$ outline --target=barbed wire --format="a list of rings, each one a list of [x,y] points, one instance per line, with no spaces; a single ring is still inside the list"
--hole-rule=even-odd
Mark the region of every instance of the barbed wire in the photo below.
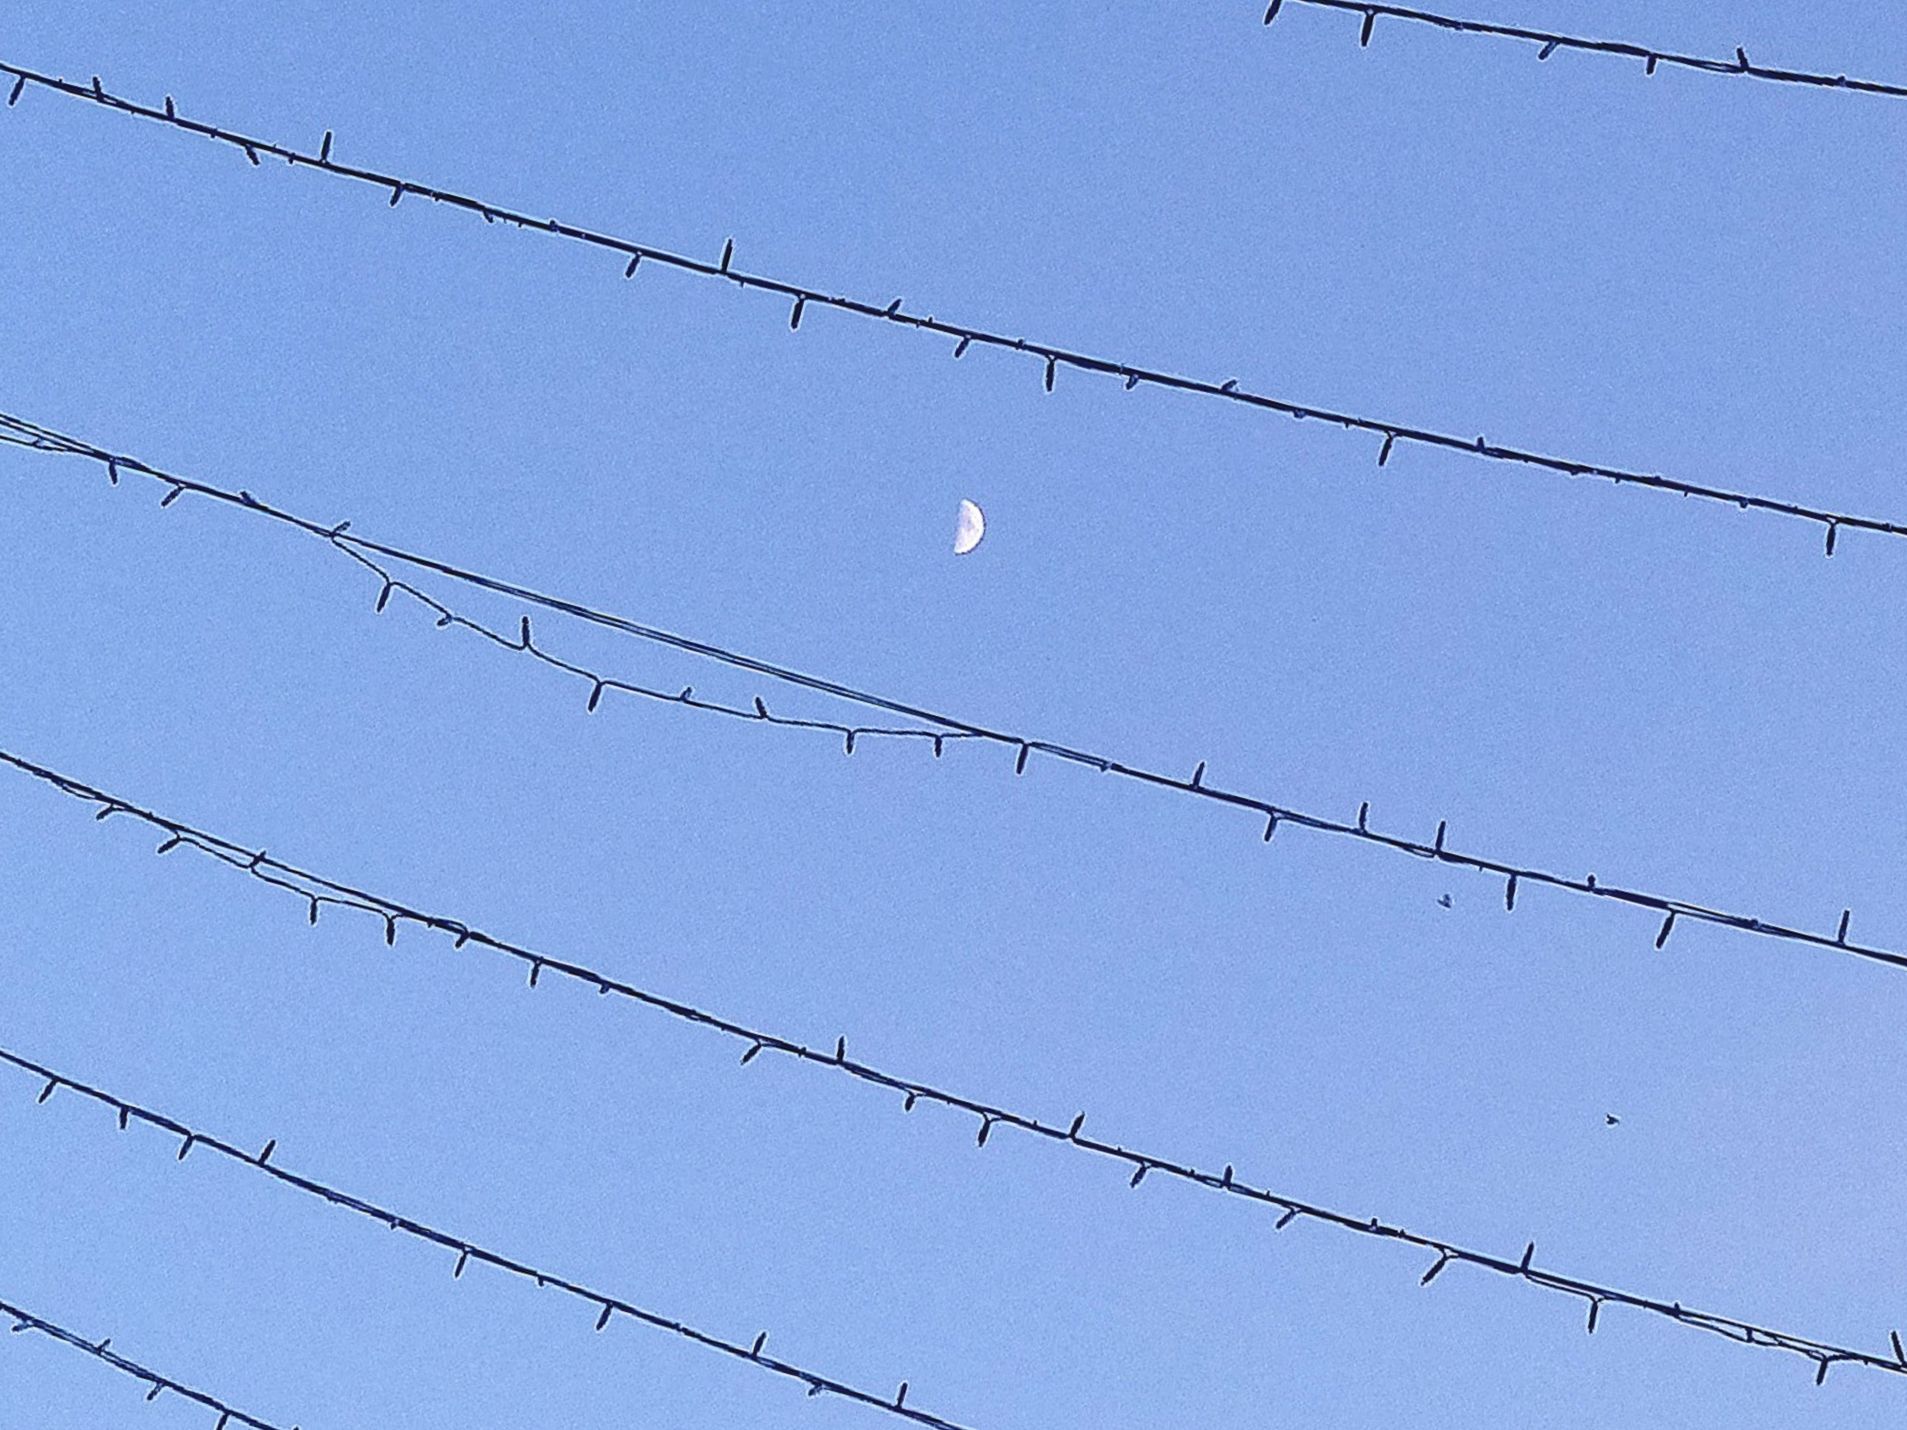
[[[1395,1242],[1434,1254],[1436,1261],[1419,1279],[1426,1286],[1453,1263],[1471,1266],[1579,1300],[1587,1306],[1587,1331],[1595,1332],[1604,1305],[1634,1309],[1745,1345],[1797,1354],[1816,1363],[1816,1385],[1838,1361],[1907,1375],[1907,1350],[1897,1332],[1890,1332],[1893,1357],[1821,1341],[1537,1267],[1531,1241],[1518,1259],[1496,1256],[1369,1217],[1354,1216],[1242,1180],[1229,1162],[1221,1173],[1084,1134],[1086,1112],[1080,1111],[1065,1126],[881,1069],[848,1056],[846,1035],[838,1036],[832,1049],[816,1048],[629,984],[584,965],[560,959],[482,932],[459,920],[432,914],[327,878],[136,805],[2,750],[0,761],[78,801],[99,806],[95,819],[126,816],[166,835],[156,852],[190,847],[273,888],[288,891],[306,902],[312,925],[325,905],[361,912],[381,921],[386,946],[394,946],[400,924],[452,936],[454,951],[474,944],[527,966],[527,986],[536,989],[545,973],[572,980],[745,1044],[739,1063],[745,1067],[766,1052],[786,1056],[805,1066],[825,1068],[901,1097],[904,1113],[924,1101],[977,1119],[976,1146],[986,1147],[996,1127],[1008,1127],[1129,1168],[1128,1185],[1135,1190],[1151,1175],[1239,1198],[1277,1213],[1277,1231],[1303,1218],[1365,1237]],[[0,1059],[22,1065],[46,1079],[42,1101],[71,1080],[0,1050]],[[179,1123],[149,1117],[185,1140],[180,1156],[201,1136]],[[240,1159],[264,1167],[274,1144],[258,1157],[219,1145]],[[432,1232],[442,1244],[457,1250],[464,1244]],[[81,1088],[119,1107],[118,1100]]]
[[[33,450],[81,457],[103,467],[114,486],[127,472],[167,486],[162,507],[186,491],[278,521],[325,540],[381,579],[376,609],[383,610],[394,592],[403,591],[429,608],[440,626],[460,625],[507,649],[527,652],[552,667],[593,682],[587,708],[593,711],[606,688],[764,723],[816,728],[841,734],[849,754],[858,735],[931,739],[938,755],[944,740],[969,739],[1013,749],[1015,774],[1023,774],[1035,753],[1157,788],[1243,810],[1263,819],[1262,840],[1268,844],[1281,824],[1303,828],[1503,879],[1506,910],[1513,910],[1522,888],[1536,886],[1612,901],[1662,916],[1653,943],[1662,950],[1680,920],[1699,922],[1843,953],[1896,968],[1907,968],[1907,953],[1849,940],[1852,910],[1844,907],[1835,934],[1813,932],[1676,898],[1601,882],[1593,872],[1579,879],[1483,855],[1458,852],[1447,844],[1448,821],[1440,821],[1431,843],[1372,829],[1366,800],[1352,822],[1304,812],[1205,782],[1206,761],[1187,779],[1044,739],[1002,731],[699,641],[352,533],[349,521],[329,526],[264,503],[244,489],[232,491],[179,475],[0,412],[0,441]],[[464,617],[413,584],[397,580],[372,557],[379,556],[649,642],[937,729],[859,727],[773,715],[759,694],[748,708],[693,698],[691,686],[675,694],[608,678],[536,647],[527,615],[514,638]]]
[[[1833,556],[1842,528],[1907,538],[1907,522],[1868,517],[1648,473],[1529,451],[1413,425],[1291,401],[1242,387],[1236,378],[1219,381],[1182,375],[904,311],[900,297],[884,305],[734,268],[734,238],[726,239],[719,260],[713,262],[550,218],[542,219],[501,205],[394,175],[333,161],[330,129],[315,154],[186,118],[168,96],[160,109],[108,93],[96,75],[88,86],[0,61],[0,75],[15,77],[8,101],[15,104],[30,84],[237,148],[256,166],[264,155],[387,191],[391,208],[409,194],[506,224],[604,250],[626,259],[624,277],[633,277],[643,261],[790,300],[789,326],[796,330],[810,305],[954,339],[956,359],[975,345],[1030,355],[1043,365],[1043,385],[1050,393],[1060,367],[1121,379],[1127,390],[1144,385],[1234,402],[1303,419],[1315,419],[1382,439],[1375,461],[1383,468],[1399,443],[1453,451],[1567,477],[1586,477],[1729,504],[1738,508],[1794,518],[1823,527],[1825,554]]]
[[[394,1230],[456,1254],[452,1278],[461,1278],[469,1262],[484,1264],[535,1282],[538,1287],[557,1290],[596,1307],[595,1331],[603,1332],[616,1314],[675,1334],[692,1343],[804,1384],[810,1396],[828,1393],[937,1430],[965,1430],[955,1422],[907,1404],[909,1385],[904,1380],[893,1396],[878,1395],[763,1352],[768,1333],[762,1331],[751,1344],[729,1340],[494,1251],[285,1168],[272,1160],[278,1144],[275,1138],[255,1153],[159,1112],[76,1079],[1,1047],[0,1062],[44,1081],[37,1099],[42,1105],[63,1088],[114,1110],[122,1132],[135,1120],[180,1138],[178,1161],[200,1146],[325,1202],[389,1226]]]
[[[457,611],[415,584],[402,579],[365,552],[380,549],[349,534],[350,522],[327,527],[255,499],[248,491],[230,491],[158,471],[132,458],[119,456],[5,413],[0,413],[0,443],[42,452],[75,456],[105,464],[114,486],[123,472],[168,484],[162,508],[188,492],[266,516],[314,536],[378,579],[375,609],[382,614],[394,594],[403,593],[430,610],[438,629],[463,629],[506,651],[524,654],[544,665],[588,682],[590,689],[584,708],[594,714],[606,693],[616,692],[668,705],[783,728],[825,732],[841,737],[846,754],[853,754],[858,741],[869,739],[916,739],[930,741],[939,757],[946,742],[976,738],[963,733],[915,727],[863,725],[772,712],[758,695],[746,706],[695,695],[693,685],[669,691],[613,676],[564,658],[536,643],[526,616],[513,634]]]
[[[12,1333],[37,1332],[83,1352],[96,1360],[148,1385],[146,1400],[149,1404],[167,1391],[220,1414],[214,1430],[225,1430],[234,1423],[256,1430],[284,1430],[281,1426],[253,1416],[218,1399],[140,1364],[110,1349],[111,1337],[95,1343],[55,1323],[4,1300],[0,1300],[0,1314],[12,1320]]]
[[[1749,60],[1744,47],[1737,47],[1733,60],[1683,54],[1619,41],[1609,41],[1454,17],[1424,10],[1362,0],[1288,0],[1291,4],[1361,15],[1359,46],[1368,46],[1379,17],[1427,25],[1449,32],[1512,39],[1538,45],[1538,60],[1547,60],[1559,50],[1587,52],[1641,60],[1648,76],[1664,65],[1717,75],[1733,75],[1774,82],[1840,90],[1894,98],[1907,98],[1907,85],[1757,65]],[[1270,0],[1262,21],[1269,27],[1288,1]]]

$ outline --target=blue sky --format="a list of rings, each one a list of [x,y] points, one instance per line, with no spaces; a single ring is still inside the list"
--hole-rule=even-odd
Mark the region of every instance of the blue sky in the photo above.
[[[1065,372],[1048,396],[1036,365],[812,310],[791,334],[784,304],[381,197],[39,93],[1,116],[0,408],[387,540],[899,697],[1278,799],[1469,848],[1789,921],[1907,946],[1898,542],[1846,534],[1831,562],[1806,526],[1405,448],[1380,472],[1371,438]],[[1253,820],[1007,751],[838,742],[609,700],[431,623],[304,537],[30,454],[3,454],[0,746],[295,862],[736,1017],[998,1102],[1342,1208],[1643,1292],[1877,1350],[1907,1315],[1898,1225],[1902,977],[1852,960],[1687,924],[1656,954],[1652,917],[1536,892],[1505,913],[1499,884]],[[1904,106],[1461,39],[1292,8],[1266,33],[1257,6],[140,6],[21,3],[0,24],[0,55],[228,125],[522,206],[749,269],[1324,405],[1881,516],[1901,516]],[[1872,1426],[1907,1392],[1887,1376],[1791,1361],[1615,1311],[1587,1338],[1578,1305],[1456,1268],[1420,1291],[1423,1259],[1113,1167],[880,1096],[621,1005],[342,917],[321,922],[214,866],[152,859],[146,838],[12,777],[1,781],[0,1043],[435,1225],[790,1359],[980,1427],[1194,1423]],[[0,1294],[283,1424],[872,1425],[876,1417],[543,1295],[322,1207],[0,1076]],[[1466,3],[1465,13],[1836,72],[1907,76],[1907,27],[1865,5]],[[0,1346],[0,1426],[197,1425],[208,1418],[31,1336]],[[628,678],[829,715],[823,704],[541,617],[539,639]],[[990,536],[970,559],[947,551],[959,497],[987,507]]]

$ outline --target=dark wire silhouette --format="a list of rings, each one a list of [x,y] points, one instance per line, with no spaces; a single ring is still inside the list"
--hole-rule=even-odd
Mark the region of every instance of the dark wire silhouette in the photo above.
[[[255,1430],[284,1430],[281,1426],[253,1416],[222,1401],[129,1359],[110,1349],[110,1336],[96,1343],[4,1300],[0,1300],[0,1313],[12,1320],[12,1333],[36,1332],[81,1351],[108,1366],[147,1384],[146,1402],[150,1403],[167,1391],[220,1414],[214,1430],[224,1430],[233,1424],[251,1427]]]
[[[44,1080],[38,1099],[43,1104],[62,1088],[113,1109],[122,1132],[134,1119],[180,1138],[178,1161],[200,1146],[314,1197],[456,1254],[452,1278],[461,1278],[469,1262],[485,1264],[535,1282],[538,1287],[558,1290],[596,1308],[595,1331],[603,1331],[618,1314],[805,1385],[810,1396],[826,1392],[938,1430],[964,1430],[959,1424],[907,1404],[908,1383],[902,1382],[895,1396],[877,1395],[763,1352],[768,1333],[760,1333],[751,1345],[728,1340],[485,1248],[277,1165],[272,1159],[278,1143],[272,1138],[257,1154],[153,1110],[128,1101],[1,1048],[0,1062]]]
[[[165,834],[157,853],[190,847],[273,888],[286,890],[307,904],[308,921],[315,924],[324,905],[364,912],[381,922],[386,945],[394,947],[400,923],[453,936],[455,950],[476,944],[528,967],[527,985],[534,990],[545,973],[570,979],[746,1044],[739,1060],[744,1067],[766,1052],[786,1055],[807,1066],[824,1067],[900,1096],[904,1112],[925,1101],[977,1119],[976,1146],[986,1147],[996,1126],[1009,1127],[1131,1168],[1127,1185],[1135,1189],[1153,1175],[1241,1198],[1278,1212],[1278,1231],[1303,1218],[1367,1237],[1393,1241],[1435,1254],[1436,1260],[1419,1280],[1426,1286],[1452,1263],[1467,1265],[1578,1299],[1587,1305],[1587,1331],[1594,1333],[1605,1304],[1632,1308],[1743,1344],[1800,1355],[1815,1362],[1817,1385],[1837,1360],[1907,1375],[1907,1356],[1897,1332],[1891,1333],[1893,1357],[1836,1345],[1540,1268],[1534,1264],[1534,1241],[1514,1260],[1466,1248],[1369,1217],[1357,1217],[1251,1184],[1237,1177],[1231,1163],[1219,1174],[1083,1134],[1086,1113],[1078,1112],[1065,1127],[892,1073],[849,1057],[845,1035],[830,1049],[817,1049],[631,985],[594,970],[486,934],[461,921],[425,912],[322,876],[138,806],[1,750],[0,760],[77,801],[99,805],[95,819],[125,816]],[[183,1138],[180,1157],[198,1140],[295,1182],[266,1163],[275,1143],[257,1157],[208,1140],[179,1123],[134,1108],[129,1111]],[[44,1078],[41,1101],[67,1085],[124,1110],[130,1106],[2,1050],[0,1058]],[[426,1235],[455,1251],[465,1244],[437,1232]],[[347,1203],[383,1220],[387,1212]],[[602,1300],[595,1292],[576,1291],[586,1299]]]
[[[1376,463],[1384,467],[1397,443],[1444,449],[1570,477],[1590,477],[1729,504],[1747,510],[1788,516],[1824,527],[1826,554],[1833,555],[1841,528],[1907,538],[1907,523],[1836,512],[1792,501],[1519,449],[1398,422],[1350,414],[1279,398],[1241,387],[1237,378],[1219,381],[1185,376],[902,311],[899,297],[884,306],[733,268],[734,240],[726,240],[719,261],[711,262],[555,220],[539,218],[489,202],[378,171],[332,161],[332,132],[327,130],[316,155],[183,117],[168,95],[163,108],[145,106],[107,92],[96,75],[87,86],[0,61],[0,74],[16,78],[8,102],[16,102],[29,84],[146,119],[237,148],[256,166],[263,154],[387,191],[392,208],[409,194],[479,215],[488,223],[502,222],[604,250],[627,259],[623,276],[632,277],[643,261],[773,294],[791,301],[790,326],[797,329],[808,306],[817,306],[953,338],[956,359],[974,345],[1028,354],[1042,363],[1044,387],[1051,392],[1059,367],[1120,378],[1128,391],[1141,384],[1235,402],[1300,418],[1313,418],[1382,439]]]
[[[1287,3],[1361,15],[1359,46],[1368,46],[1379,17],[1422,24],[1450,32],[1520,40],[1538,46],[1538,60],[1547,60],[1559,50],[1579,51],[1642,60],[1645,74],[1652,75],[1663,65],[1713,74],[1741,76],[1766,81],[1842,90],[1894,98],[1907,97],[1907,85],[1752,64],[1743,47],[1737,47],[1734,59],[1694,56],[1617,41],[1609,41],[1454,17],[1425,10],[1361,0],[1270,0],[1262,21],[1268,27]]]
[[[0,441],[29,449],[81,457],[102,467],[114,485],[127,472],[166,486],[162,507],[186,491],[283,523],[324,540],[370,570],[381,581],[376,608],[382,612],[394,592],[402,591],[430,609],[440,627],[456,624],[591,683],[587,709],[594,710],[606,689],[767,723],[815,728],[842,734],[849,754],[858,735],[931,739],[937,755],[944,740],[969,739],[1013,749],[1015,774],[1023,774],[1034,752],[1177,793],[1248,811],[1265,821],[1261,838],[1268,843],[1281,823],[1325,833],[1504,879],[1505,909],[1514,909],[1519,891],[1529,884],[1622,903],[1661,916],[1653,946],[1662,949],[1679,920],[1709,923],[1778,940],[1839,951],[1897,968],[1907,968],[1907,954],[1848,940],[1852,912],[1844,908],[1834,935],[1812,932],[1683,900],[1600,882],[1593,873],[1578,879],[1447,847],[1447,822],[1440,822],[1431,843],[1372,830],[1366,801],[1352,823],[1300,811],[1205,782],[1206,763],[1200,760],[1189,780],[1050,741],[1006,732],[757,659],[357,535],[347,522],[329,526],[266,504],[245,490],[231,491],[175,474],[0,412]],[[750,709],[693,698],[691,686],[676,695],[614,679],[549,654],[535,644],[527,615],[513,638],[460,615],[413,584],[396,580],[374,555],[695,656],[936,728],[853,727],[828,721],[775,717],[759,695]]]

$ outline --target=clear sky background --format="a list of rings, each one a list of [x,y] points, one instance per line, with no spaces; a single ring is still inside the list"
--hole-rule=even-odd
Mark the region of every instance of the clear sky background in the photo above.
[[[1907,760],[1899,679],[1907,545],[1768,518],[1405,447],[1380,472],[1373,438],[1065,371],[1047,396],[1038,365],[812,309],[796,334],[782,302],[520,234],[32,92],[0,118],[0,407],[362,532],[903,698],[1282,800],[1474,850],[1734,908],[1907,948]],[[1364,1215],[1651,1294],[1877,1350],[1907,1317],[1905,976],[1847,958],[1684,923],[1661,954],[1646,914],[1532,889],[1506,914],[1499,883],[1295,830],[1264,846],[1253,818],[994,748],[840,743],[612,699],[586,716],[586,688],[431,622],[308,538],[51,458],[0,452],[0,746],[298,863],[748,1021],[1029,1112]],[[1906,104],[1663,71],[1414,29],[1293,8],[1267,33],[1257,4],[108,5],[25,1],[0,21],[0,54],[205,119],[433,182],[700,255],[923,312],[1402,421],[1895,518],[1906,512]],[[1460,1268],[1419,1290],[1422,1257],[1121,1169],[868,1090],[561,984],[342,914],[308,930],[297,905],[9,775],[0,784],[0,1043],[470,1239],[812,1367],[980,1427],[1207,1424],[1869,1427],[1907,1408],[1902,1382],[1750,1350],[1619,1310],[1586,1337],[1581,1305]],[[0,1294],[284,1425],[851,1426],[885,1422],[623,1321],[595,1337],[588,1308],[418,1245],[89,1108],[0,1074]],[[1873,4],[1462,0],[1464,13],[1884,79],[1907,77],[1907,20]],[[0,1427],[200,1426],[211,1418],[30,1335],[0,1344]],[[810,699],[541,617],[547,645],[635,679],[831,715]],[[992,523],[976,556],[948,552],[961,496]]]

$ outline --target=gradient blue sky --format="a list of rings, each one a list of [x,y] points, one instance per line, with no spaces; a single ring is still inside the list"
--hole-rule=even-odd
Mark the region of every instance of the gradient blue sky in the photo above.
[[[648,269],[268,163],[34,93],[0,116],[0,407],[362,531],[898,696],[1328,811],[1502,855],[1802,923],[1907,946],[1907,767],[1898,672],[1907,548],[1732,511],[1407,449],[1379,472],[1370,438],[1067,373],[1047,396],[1036,365],[867,324]],[[1301,832],[1265,848],[1251,819],[995,749],[861,746],[612,701],[430,623],[305,538],[45,458],[1,452],[0,746],[290,859],[714,1009],[1056,1120],[1084,1107],[1101,1134],[1444,1237],[1785,1328],[1877,1348],[1907,1316],[1907,1247],[1900,1235],[1904,978],[1848,959],[1689,925],[1658,955],[1646,915],[1534,890],[1506,915],[1499,885]],[[1385,25],[1361,53],[1354,19],[1293,9],[1266,33],[1257,6],[27,4],[0,21],[0,54],[202,117],[434,182],[713,258],[733,234],[740,266],[1051,341],[1496,440],[1899,517],[1907,366],[1907,104],[1664,72]],[[1873,1426],[1907,1403],[1887,1376],[1813,1367],[1614,1311],[1591,1340],[1578,1305],[1460,1269],[1419,1290],[1422,1256],[1314,1228],[1077,1156],[878,1095],[611,1002],[340,916],[307,930],[296,907],[209,865],[155,860],[143,833],[0,777],[0,1043],[472,1239],[822,1370],[985,1428],[1123,1424]],[[0,1293],[286,1425],[852,1426],[883,1422],[626,1323],[593,1337],[587,1311],[322,1207],[0,1076]],[[1463,2],[1467,12],[1832,71],[1907,76],[1907,23],[1868,4]],[[0,1344],[0,1427],[195,1426],[209,1419],[32,1336]],[[550,645],[636,678],[825,713],[822,705],[546,619]],[[992,533],[972,559],[947,552],[958,497],[985,504]]]

